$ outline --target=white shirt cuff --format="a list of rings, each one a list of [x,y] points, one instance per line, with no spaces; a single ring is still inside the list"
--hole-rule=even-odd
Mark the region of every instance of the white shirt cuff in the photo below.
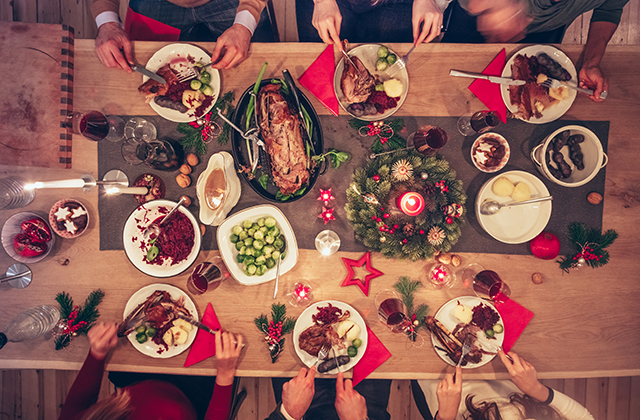
[[[233,24],[240,24],[248,28],[252,35],[257,27],[257,23],[255,19],[251,13],[247,10],[244,10],[237,13]]]
[[[285,409],[283,404],[281,404],[280,409],[282,415],[288,420],[296,420],[298,419],[294,419]]]
[[[122,27],[119,17],[117,13],[112,11],[107,11],[100,13],[95,19],[97,27],[100,28],[100,26],[106,23],[113,22],[117,23]]]

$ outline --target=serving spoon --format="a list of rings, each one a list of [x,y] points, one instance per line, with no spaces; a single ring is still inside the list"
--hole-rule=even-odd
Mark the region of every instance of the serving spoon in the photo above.
[[[168,220],[173,213],[183,204],[184,204],[187,198],[186,196],[182,196],[178,202],[164,218],[158,223],[152,223],[148,226],[147,226],[143,232],[143,236],[145,240],[148,240],[152,233],[156,233],[156,238],[160,231],[160,227],[164,222]]]
[[[515,202],[507,203],[502,204],[490,199],[486,199],[480,206],[480,212],[485,215],[492,215],[497,213],[501,208],[538,202],[549,201],[554,198],[551,196],[547,196],[519,202]]]

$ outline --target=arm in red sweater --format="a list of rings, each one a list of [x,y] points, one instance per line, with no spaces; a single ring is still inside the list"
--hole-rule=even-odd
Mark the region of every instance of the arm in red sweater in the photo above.
[[[233,390],[233,385],[222,386],[215,384],[213,394],[207,412],[205,416],[205,420],[227,420],[231,410],[231,404],[233,396],[232,394]]]
[[[69,419],[90,407],[97,401],[103,376],[105,363],[104,359],[98,361],[90,351],[70,390],[60,413],[59,420],[64,420]]]

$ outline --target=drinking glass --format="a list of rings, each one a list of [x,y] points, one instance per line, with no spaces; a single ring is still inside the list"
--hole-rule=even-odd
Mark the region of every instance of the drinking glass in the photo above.
[[[450,266],[440,263],[433,264],[425,265],[423,271],[426,277],[426,281],[430,284],[437,289],[447,289],[452,287],[455,281],[456,277]]]
[[[5,209],[12,209],[24,207],[31,203],[35,196],[35,189],[25,189],[26,181],[19,177],[14,177],[12,176],[0,179],[0,210]]]
[[[472,287],[474,278],[478,273],[484,270],[484,269],[481,265],[476,263],[473,263],[466,266],[462,271],[461,276],[461,280],[464,287]]]
[[[312,286],[302,280],[301,282],[297,282],[290,287],[286,295],[288,301],[291,305],[295,307],[300,306],[305,306],[310,303],[313,299],[313,291]]]
[[[127,140],[133,139],[137,142],[156,140],[157,132],[156,128],[154,124],[140,117],[134,117],[129,120],[124,127],[124,135]]]
[[[124,137],[124,131],[125,123],[123,119],[115,115],[108,115],[107,117],[109,124],[109,133],[106,138],[106,139],[110,141],[115,142],[121,141]]]
[[[323,255],[328,256],[333,254],[338,251],[341,242],[339,236],[334,232],[330,230],[324,230],[317,235],[315,239],[315,245],[317,250]]]
[[[458,130],[464,137],[476,134],[481,134],[494,128],[499,124],[500,120],[496,112],[492,111],[478,111],[478,112],[466,114],[460,117],[457,123]]]
[[[220,256],[215,256],[212,260],[196,265],[187,282],[187,289],[193,294],[198,295],[217,288],[222,281],[230,276],[229,272]]]
[[[432,156],[440,149],[445,146],[448,140],[448,136],[444,130],[438,127],[428,125],[419,128],[418,130],[410,135],[408,141],[413,143],[414,146],[417,151],[426,156]]]
[[[497,273],[491,270],[483,270],[474,276],[473,281],[473,289],[476,295],[482,299],[491,300],[497,303],[505,303],[509,298],[510,294],[510,290],[507,284],[503,282]]]
[[[110,132],[110,126],[107,117],[99,111],[90,111],[85,113],[77,112],[73,112],[67,116],[66,127],[74,134],[79,134],[91,140],[96,141],[104,139]]]
[[[151,140],[142,142],[137,145],[136,152],[137,157],[143,160],[145,164],[154,169],[159,170],[171,171],[176,169],[181,165],[183,156],[182,148],[177,143],[175,146],[168,140],[158,138]]]
[[[373,300],[378,312],[378,317],[381,322],[388,327],[395,333],[403,332],[407,332],[411,326],[411,322],[406,314],[407,309],[398,293],[390,289],[386,289],[379,292]]]

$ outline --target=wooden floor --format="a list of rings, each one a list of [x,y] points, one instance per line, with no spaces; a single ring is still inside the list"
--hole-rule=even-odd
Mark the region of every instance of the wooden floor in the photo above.
[[[73,371],[33,370],[0,370],[0,420],[45,420],[56,419],[66,395],[77,373]],[[543,382],[570,396],[588,408],[597,420],[640,420],[640,377],[602,378],[549,380]],[[13,21],[67,24],[75,28],[75,38],[94,38],[97,31],[84,0],[0,0],[0,21]],[[241,384],[247,391],[248,395],[238,415],[239,420],[262,420],[276,407],[269,378],[243,378]],[[393,384],[389,407],[392,419],[416,420],[421,418],[411,396],[410,381],[396,380]],[[634,45],[640,44],[640,0],[630,0],[625,9],[621,23],[611,43]],[[295,0],[276,0],[274,3],[281,41],[297,41],[295,14]],[[567,30],[563,44],[582,44],[586,41],[590,12],[576,20]],[[103,381],[102,396],[108,395],[114,390],[106,377]],[[122,8],[126,11],[126,3]]]

